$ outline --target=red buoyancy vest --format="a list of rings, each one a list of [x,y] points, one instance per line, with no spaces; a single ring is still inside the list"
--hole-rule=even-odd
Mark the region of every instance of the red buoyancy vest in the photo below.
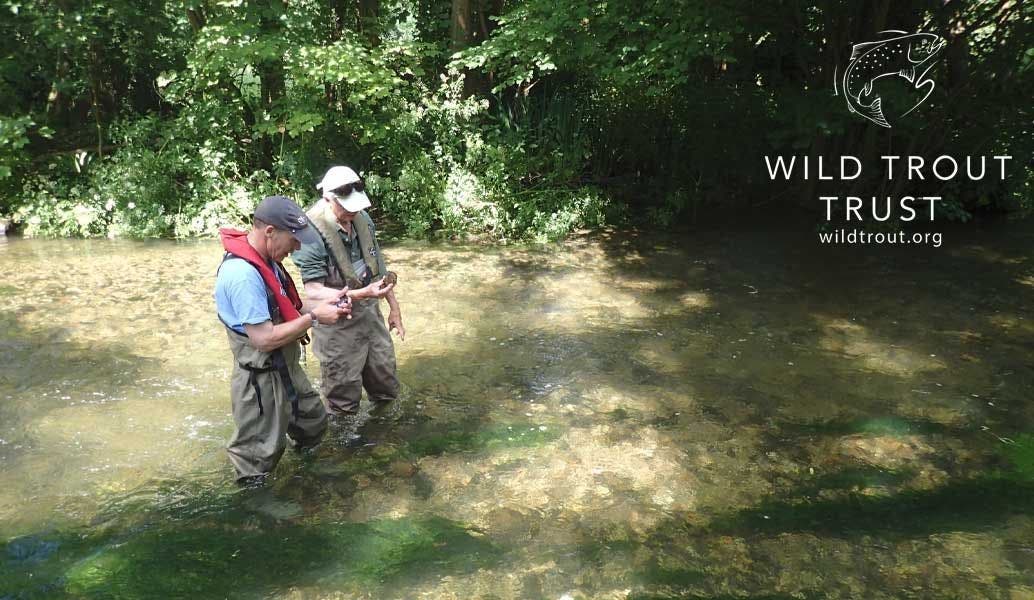
[[[281,264],[277,263],[283,278],[282,284],[270,266],[250,244],[247,238],[248,232],[227,228],[220,228],[219,233],[225,251],[238,257],[253,265],[259,272],[267,288],[273,291],[281,317],[286,322],[299,318],[302,302],[292,279]]]

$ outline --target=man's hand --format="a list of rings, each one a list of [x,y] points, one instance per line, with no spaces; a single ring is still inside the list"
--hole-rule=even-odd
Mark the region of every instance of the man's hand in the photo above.
[[[405,337],[405,329],[403,325],[401,315],[399,310],[391,310],[388,316],[389,332],[392,330],[396,330],[401,340],[404,341]]]
[[[312,311],[314,315],[321,324],[331,324],[335,323],[343,316],[349,319],[351,318],[351,305],[346,294],[350,291],[346,287],[333,295],[332,297],[317,305]]]
[[[328,325],[337,322],[343,315],[351,319],[351,303],[338,304],[345,295],[346,290],[335,291],[331,298],[316,302],[309,300],[302,310],[309,307],[309,311],[292,320],[274,326],[271,319],[259,324],[245,324],[244,329],[254,347],[263,352],[269,352],[302,338],[311,325],[312,315],[320,323]]]
[[[352,291],[350,295],[352,299],[358,299],[375,298],[379,299],[384,297],[394,288],[394,284],[390,284],[381,279],[370,284],[362,288]]]

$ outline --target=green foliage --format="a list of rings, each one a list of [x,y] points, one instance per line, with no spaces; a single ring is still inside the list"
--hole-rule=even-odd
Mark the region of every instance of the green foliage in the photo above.
[[[186,237],[214,235],[219,227],[244,223],[249,219],[254,206],[262,196],[280,192],[264,172],[258,171],[242,177],[227,153],[208,143],[196,144],[189,134],[189,127],[177,127],[179,122],[166,124],[152,117],[127,124],[113,126],[113,137],[125,149],[108,157],[94,159],[85,151],[78,154],[72,170],[63,163],[53,162],[48,165],[47,176],[40,174],[26,181],[23,196],[29,199],[14,212],[15,220],[23,223],[25,235],[97,237]]]
[[[0,180],[10,177],[12,173],[12,167],[16,165],[22,148],[28,143],[27,131],[33,124],[32,120],[27,117],[20,117],[16,118],[0,118]]]
[[[692,80],[697,60],[732,60],[729,50],[732,41],[742,33],[742,20],[748,5],[737,3],[717,4],[700,0],[674,3],[655,0],[644,2],[589,3],[572,0],[553,1],[531,0],[516,4],[513,9],[498,18],[499,28],[491,40],[457,55],[458,62],[468,68],[483,68],[498,71],[496,92],[511,86],[531,83],[550,73],[580,71],[585,77],[609,83],[619,89],[644,88],[649,95],[661,96]]]
[[[403,160],[398,170],[398,176],[393,179],[373,177],[371,181],[371,191],[383,199],[383,205],[386,211],[394,215],[404,224],[407,234],[416,237],[426,236],[435,224],[438,204],[442,196],[442,185],[441,173],[428,155],[421,154]]]
[[[24,116],[9,118],[0,116],[0,193],[14,187],[11,181],[15,172],[23,172],[26,166],[27,158],[24,149],[29,142],[28,132],[35,124],[31,118]],[[5,193],[0,201],[0,214],[4,213],[10,203],[10,193]],[[48,128],[42,131],[47,134],[51,133]]]
[[[543,152],[528,150],[538,144],[517,134],[511,125],[485,128],[490,102],[474,97],[463,98],[464,78],[454,71],[442,78],[442,84],[434,94],[403,107],[391,130],[382,141],[379,157],[390,171],[370,178],[371,190],[383,203],[384,210],[404,225],[407,235],[424,237],[434,231],[441,235],[467,235],[499,240],[522,239],[552,240],[562,237],[576,227],[602,225],[606,200],[590,189],[567,189],[567,185],[578,169],[561,164],[559,148],[547,145]],[[532,173],[549,178],[535,186],[527,186]],[[550,129],[548,123],[533,136]]]
[[[760,12],[750,2],[522,0],[476,3],[469,45],[451,38],[449,4],[412,0],[382,0],[376,18],[361,17],[359,4],[318,0],[176,0],[153,3],[106,0],[92,3],[3,2],[0,23],[0,177],[0,213],[13,215],[31,235],[136,236],[210,236],[218,225],[241,221],[264,193],[287,193],[306,205],[314,199],[313,183],[332,164],[348,164],[367,175],[375,204],[410,236],[464,236],[500,240],[547,240],[630,216],[661,228],[676,227],[704,208],[757,203],[782,213],[760,166],[764,154],[868,155],[885,146],[927,156],[1008,154],[1015,158],[1008,178],[907,191],[942,195],[940,218],[966,221],[977,211],[1030,211],[1034,171],[1025,160],[1034,151],[1028,95],[1032,78],[1031,9],[1022,3],[965,5],[919,0],[893,4],[882,18],[858,4],[775,4]],[[953,44],[935,74],[939,85],[921,115],[888,132],[869,129],[827,92],[849,44],[887,25],[938,32]],[[816,189],[797,183],[785,196],[817,210]],[[871,195],[881,184],[868,175],[847,193]]]

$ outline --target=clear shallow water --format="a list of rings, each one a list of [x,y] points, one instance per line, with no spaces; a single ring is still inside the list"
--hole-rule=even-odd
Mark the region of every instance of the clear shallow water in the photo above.
[[[1034,261],[1029,226],[953,238],[941,249],[817,248],[810,234],[739,233],[670,237],[606,233],[543,248],[493,248],[405,243],[388,248],[409,337],[397,347],[404,392],[397,406],[334,426],[324,444],[310,455],[286,454],[271,485],[261,490],[237,490],[222,448],[232,429],[228,393],[230,354],[211,305],[211,286],[220,255],[217,243],[10,240],[0,245],[5,278],[0,295],[0,597],[540,598],[761,597],[1034,597]],[[311,353],[307,367],[314,380],[319,372]]]

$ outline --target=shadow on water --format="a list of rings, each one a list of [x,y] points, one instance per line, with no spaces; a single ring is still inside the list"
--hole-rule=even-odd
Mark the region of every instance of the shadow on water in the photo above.
[[[862,466],[858,467],[849,467],[800,482],[794,491],[800,498],[809,498],[817,496],[829,491],[859,492],[869,489],[897,489],[903,487],[913,480],[916,475],[916,470],[911,468],[890,469],[873,466]]]
[[[762,445],[767,451],[781,452],[805,462],[812,462],[819,458],[813,455],[817,448],[824,448],[827,454],[821,459],[836,464],[861,464],[860,470],[842,469],[826,477],[852,477],[851,473],[868,473],[865,477],[879,473],[883,479],[907,480],[916,474],[916,469],[906,464],[906,458],[912,456],[920,438],[943,447],[948,441],[965,442],[968,448],[983,448],[984,452],[976,453],[964,462],[956,455],[926,457],[930,462],[947,472],[965,473],[974,469],[979,470],[998,467],[993,452],[994,446],[988,447],[988,442],[994,438],[987,434],[985,427],[969,422],[947,424],[929,419],[885,415],[880,416],[807,422],[785,421],[770,421],[761,433]],[[868,440],[872,445],[853,456],[842,444],[852,441],[863,444]],[[873,464],[868,460],[877,460],[880,464]],[[902,455],[894,456],[895,451],[899,451]],[[863,454],[872,454],[871,459]]]
[[[1001,411],[1025,402],[1025,391],[1034,386],[1034,368],[1024,357],[1034,341],[1034,329],[1022,298],[1034,299],[1034,285],[1027,237],[1013,235],[997,249],[983,244],[989,236],[960,231],[953,248],[819,246],[805,232],[764,232],[751,236],[737,235],[733,241],[711,233],[691,237],[642,235],[632,232],[603,234],[596,238],[609,260],[611,277],[617,286],[649,285],[654,300],[675,300],[688,291],[704,297],[703,310],[669,320],[673,328],[695,326],[701,334],[721,327],[743,335],[750,329],[770,336],[780,354],[793,354],[805,348],[825,348],[827,365],[849,383],[837,392],[850,394],[852,380],[864,387],[893,390],[892,383],[902,378],[932,385],[938,370],[925,371],[920,357],[950,357],[948,366],[975,375],[966,390],[949,390],[1002,398]],[[867,363],[864,355],[874,349],[886,355],[886,361]],[[991,379],[979,371],[988,369],[988,353],[994,357],[995,377]],[[720,393],[725,382],[705,379],[700,383]],[[706,355],[712,362],[724,353],[719,351]],[[886,380],[884,384],[871,384],[873,376]],[[720,349],[733,349],[730,344],[715,344]],[[859,398],[874,409],[873,399]]]
[[[701,418],[730,427],[755,426],[763,441],[755,458],[764,471],[767,451],[803,458],[799,443],[814,440],[834,446],[839,440],[918,439],[933,445],[933,456],[919,463],[942,468],[946,481],[924,483],[917,468],[902,463],[894,468],[843,458],[819,476],[792,477],[790,487],[745,509],[719,514],[702,527],[698,513],[662,523],[645,535],[623,532],[584,544],[590,549],[606,543],[611,561],[636,562],[635,547],[650,546],[653,556],[678,555],[681,539],[667,533],[682,528],[690,539],[710,539],[714,536],[770,537],[790,533],[809,533],[828,539],[865,537],[899,539],[953,532],[983,532],[1004,526],[1012,517],[1034,517],[1034,478],[1029,476],[1032,460],[1015,458],[1034,449],[1029,442],[1007,447],[1015,473],[992,456],[1003,444],[987,427],[1004,436],[1034,427],[1025,406],[1034,380],[1034,370],[1017,350],[1030,347],[1030,330],[997,330],[993,314],[1016,311],[1016,298],[1030,298],[1034,286],[1021,281],[1030,274],[1024,255],[989,268],[983,252],[939,256],[858,258],[842,251],[843,263],[824,281],[808,281],[816,257],[763,248],[731,254],[717,250],[721,243],[702,244],[704,259],[658,269],[656,257],[671,250],[652,238],[640,242],[618,235],[601,243],[611,257],[614,282],[635,289],[637,282],[647,282],[653,295],[675,298],[688,293],[702,295],[701,311],[659,315],[650,325],[667,334],[688,329],[705,338],[725,325],[743,327],[729,336],[771,332],[783,348],[769,347],[774,364],[780,354],[793,356],[803,349],[833,345],[807,375],[793,379],[761,370],[726,368],[734,347],[709,338],[700,351],[682,355],[711,368],[697,370],[689,360],[682,363],[683,376],[689,375],[700,412],[681,422]],[[694,567],[683,569],[639,562],[636,597],[754,597],[746,586],[743,595],[711,595],[728,576],[698,556]],[[674,418],[651,417],[633,408],[618,408],[605,413],[612,423],[669,423]],[[904,358],[946,356],[940,372],[893,364],[906,350]],[[803,397],[827,395],[827,385],[840,379],[820,416],[801,411]],[[757,313],[745,314],[744,296],[756,290],[775,302],[758,302]],[[858,349],[829,343],[860,330]],[[854,317],[843,304],[843,297],[853,297],[849,310],[861,312],[862,325],[852,330]],[[823,329],[824,321],[843,316],[845,331]],[[887,353],[886,364],[866,362],[872,348]],[[550,271],[547,256],[538,265],[519,264],[522,271]],[[969,459],[943,450],[961,445],[974,451]],[[888,306],[883,294],[903,299],[899,310]],[[604,561],[592,549],[585,560],[602,568]],[[664,386],[671,383],[670,370],[654,374]],[[624,340],[631,347],[644,338],[631,335]],[[804,591],[791,597],[823,597]],[[695,343],[689,335],[673,343]],[[606,374],[600,379],[621,387]],[[957,371],[949,376],[938,375],[946,369]]]
[[[888,435],[931,434],[952,434],[956,435],[973,433],[979,430],[978,425],[964,424],[957,426],[949,425],[928,419],[887,417],[874,417],[824,421],[820,422],[787,422],[774,424],[772,434],[786,441],[799,437],[822,436],[843,436],[857,434]]]
[[[638,590],[632,598],[675,598],[752,597],[756,596],[713,596],[707,591],[724,578],[715,562],[699,556],[715,540],[743,540],[750,546],[760,546],[767,540],[779,540],[788,535],[818,535],[824,540],[841,539],[860,546],[872,545],[892,553],[897,544],[934,535],[987,532],[1017,517],[1034,518],[1034,434],[1024,434],[1001,448],[1002,468],[973,479],[953,479],[938,487],[924,490],[903,488],[911,472],[889,472],[872,467],[847,469],[812,479],[789,492],[765,500],[755,506],[717,516],[705,525],[691,525],[691,519],[670,518],[649,532],[641,542],[648,547],[668,550],[654,556],[667,556],[672,565],[662,565],[655,560],[637,568]],[[1016,564],[1030,563],[1028,553],[1034,550],[1029,543],[1007,542]],[[874,495],[862,492],[876,485],[896,488],[893,492]],[[620,540],[609,542],[608,548],[634,549],[637,545]],[[592,561],[598,561],[602,544],[586,546]],[[786,597],[825,597],[826,592],[813,594],[806,591]],[[946,594],[938,593],[940,597],[968,597],[966,593]],[[888,561],[877,556],[866,560]],[[821,491],[825,498],[813,497]]]
[[[675,592],[671,593],[634,593],[628,596],[628,600],[675,600],[679,599],[706,600],[810,600],[828,597],[824,594],[814,593],[776,594],[744,595],[737,594],[713,595],[685,594]]]
[[[1034,483],[1003,477],[986,477],[972,480],[954,480],[934,490],[911,490],[884,497],[875,497],[852,492],[839,499],[792,501],[770,500],[730,516],[716,519],[712,525],[713,531],[720,534],[748,535],[755,533],[770,535],[787,532],[812,532],[826,535],[853,536],[876,534],[899,536],[914,536],[949,531],[980,531],[1018,515],[1034,516]],[[855,485],[849,476],[847,481],[830,481],[825,484],[834,486]]]
[[[117,400],[119,391],[132,388],[137,384],[140,373],[155,366],[159,361],[136,355],[126,345],[94,342],[89,344],[68,340],[70,331],[62,327],[48,326],[26,327],[17,315],[0,311],[0,328],[4,333],[0,341],[0,396],[8,396],[0,402],[0,431],[5,437],[6,444],[0,444],[0,458],[9,457],[16,451],[25,452],[35,445],[28,436],[26,419],[37,420],[50,411],[67,407],[71,404],[95,404]]]
[[[1017,282],[1026,271],[1022,261],[1007,262],[999,269],[982,268],[982,254],[933,255],[928,248],[906,256],[871,248],[876,256],[840,249],[830,249],[841,265],[834,269],[811,268],[829,259],[776,236],[759,236],[750,247],[734,251],[716,236],[690,246],[688,253],[699,251],[704,260],[691,260],[679,249],[684,240],[674,236],[639,237],[634,232],[594,237],[609,259],[606,267],[615,286],[636,290],[640,284],[651,284],[639,300],[649,306],[695,291],[706,291],[709,299],[702,310],[663,313],[640,319],[618,318],[611,323],[593,322],[574,332],[551,331],[530,325],[510,328],[507,348],[496,351],[508,356],[532,356],[536,359],[503,366],[484,364],[485,345],[457,345],[450,354],[414,359],[408,366],[412,379],[442,381],[436,374],[454,375],[463,363],[473,376],[498,382],[501,391],[525,403],[549,394],[544,382],[569,383],[580,378],[560,366],[573,360],[591,368],[592,381],[633,395],[642,393],[645,384],[696,396],[702,416],[732,426],[747,423],[771,429],[786,442],[788,436],[865,434],[967,436],[979,431],[980,425],[1013,419],[1006,411],[977,406],[948,420],[921,416],[917,403],[892,395],[932,382],[921,366],[884,369],[865,364],[862,350],[828,352],[812,365],[824,371],[789,378],[777,369],[737,370],[724,354],[730,345],[715,337],[714,330],[745,324],[772,333],[785,347],[768,346],[769,363],[778,363],[778,354],[822,347],[830,335],[812,322],[802,324],[798,320],[844,313],[844,294],[861,298],[851,306],[864,312],[866,334],[878,341],[877,351],[886,347],[890,368],[901,348],[916,356],[936,356],[945,349],[946,340],[919,334],[930,327],[928,312],[937,313],[947,334],[972,317],[962,313],[948,289],[973,294],[997,290],[996,295],[1029,296],[1034,288]],[[569,265],[557,265],[553,252],[541,249],[498,259],[508,277],[528,282],[515,290],[534,305],[543,300],[534,292],[538,281],[578,273]],[[651,341],[658,332],[668,332],[673,345],[699,346],[675,355],[676,365],[666,368],[629,355],[633,349]],[[837,408],[833,418],[807,419],[807,414],[785,413],[801,403],[802,397],[828,393],[824,388],[839,376],[844,384],[825,405]],[[514,304],[514,288],[503,284],[479,287],[477,297],[488,314],[504,312]],[[883,294],[907,283],[909,301],[922,307],[923,314],[907,309],[887,314],[887,303],[875,301]],[[614,421],[670,422],[673,412],[650,415],[623,407]],[[472,396],[485,390],[465,390],[449,402],[484,414],[484,404]],[[496,333],[474,321],[469,324],[472,338],[483,340]],[[1024,342],[1020,336],[1004,335],[994,343],[1005,346]],[[727,403],[750,405],[746,415],[730,414]],[[761,289],[756,313],[742,299]],[[981,291],[975,293],[969,279],[971,272],[981,273]],[[1021,398],[1015,393],[1003,399],[1007,404]],[[1017,379],[1034,375],[1026,366]],[[930,268],[934,259],[946,264],[941,268]],[[1004,423],[1021,430],[1031,424]],[[943,396],[965,391],[950,389]],[[819,281],[816,272],[830,278]],[[1001,352],[995,360],[1013,353]]]
[[[344,427],[336,434],[348,436],[356,432],[358,440],[349,447],[342,448],[331,443],[317,451],[317,459],[307,470],[319,477],[344,477],[358,475],[374,477],[409,474],[416,469],[411,465],[422,458],[454,454],[476,455],[508,448],[528,448],[542,445],[556,439],[561,433],[555,430],[541,429],[528,419],[492,420],[467,417],[457,420],[404,419],[400,420],[374,418],[360,424],[356,428]]]
[[[794,498],[769,499],[754,507],[714,519],[709,526],[716,533],[745,535],[758,534],[770,535],[789,532],[809,532],[838,536],[852,536],[876,534],[909,537],[949,531],[983,531],[1016,515],[1034,516],[1034,438],[1028,434],[1002,447],[1002,467],[975,479],[953,479],[933,489],[901,489],[889,495],[859,494],[859,488],[892,487],[906,483],[911,475],[909,471],[894,472],[874,468],[846,470],[816,478],[795,488],[789,495]],[[813,499],[821,489],[841,492],[836,499]]]
[[[224,492],[199,490],[188,499],[170,503],[139,498],[136,513],[123,503],[105,526],[78,531],[39,534],[11,539],[0,548],[0,598],[72,597],[137,598],[200,597],[249,598],[287,590],[293,586],[318,584],[359,593],[378,586],[417,582],[430,575],[460,574],[495,564],[501,553],[483,534],[450,520],[436,516],[377,520],[363,523],[309,520],[276,514],[276,493],[267,488]]]
[[[0,383],[11,393],[30,395],[39,403],[45,405],[58,400],[43,392],[60,385],[73,385],[81,381],[87,381],[87,385],[101,381],[117,390],[135,384],[139,372],[158,363],[155,359],[140,357],[132,352],[128,345],[96,342],[85,343],[69,340],[71,330],[57,326],[43,326],[25,327],[18,316],[0,311],[0,327],[4,332],[0,345]],[[10,359],[17,355],[18,360]]]

